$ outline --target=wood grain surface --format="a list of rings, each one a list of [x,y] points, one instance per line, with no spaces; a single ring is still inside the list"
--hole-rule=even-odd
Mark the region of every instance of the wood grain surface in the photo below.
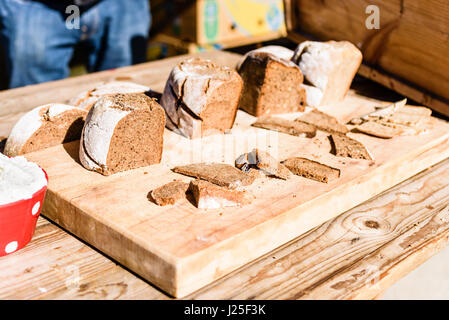
[[[1,274],[0,297],[31,298],[165,298],[168,297],[147,283],[126,271],[98,252],[88,247],[45,220],[40,218],[36,234],[31,244],[21,251],[0,260],[0,265],[9,271]],[[179,57],[170,60],[165,64],[161,62],[131,67],[131,71],[121,70],[85,76],[85,80],[71,82],[67,80],[39,85],[39,90],[48,93],[32,98],[36,92],[34,87],[16,89],[0,93],[0,98],[8,98],[6,104],[0,104],[0,113],[5,114],[0,121],[0,129],[3,135],[7,135],[15,120],[24,112],[39,104],[60,100],[69,94],[74,95],[87,83],[86,88],[101,80],[118,78],[116,72],[126,79],[141,74],[141,80],[133,80],[145,84],[153,83],[153,89],[162,88],[171,66],[167,66],[186,57]],[[441,248],[446,245],[446,229],[434,224],[435,228],[428,228],[417,236],[413,236],[410,242],[410,251],[399,251],[392,255],[391,265],[387,267],[388,272],[379,277],[380,281],[370,280],[380,284],[380,289],[376,286],[367,292],[365,285],[357,285],[357,279],[362,279],[365,284],[363,277],[354,277],[352,273],[344,276],[342,282],[351,279],[352,286],[343,294],[337,296],[334,291],[322,291],[322,296],[309,296],[314,298],[358,298],[373,297],[381,292],[384,288],[415,267]],[[265,297],[264,284],[267,278],[250,279],[246,270],[252,275],[258,272],[251,268],[265,260],[263,266],[269,264],[274,271],[279,266],[272,263],[288,256],[282,256],[281,252],[289,251],[292,261],[300,261],[303,251],[295,258],[296,241],[292,241],[278,250],[279,254],[266,256],[188,297],[197,298],[208,296],[215,298],[236,297],[244,296],[239,289],[243,287],[249,298]],[[297,298],[308,297],[308,294],[301,293],[293,286],[285,292],[282,286],[277,286],[278,293],[267,294],[271,297]],[[323,284],[344,270],[351,270],[350,266],[357,267],[356,262],[364,259],[361,254],[358,261],[348,260],[346,267],[335,269],[323,279],[317,279],[317,283]],[[214,52],[208,56],[222,64],[234,64],[240,56],[221,52],[217,57]],[[433,183],[448,184],[443,178],[448,176],[446,171],[440,171],[443,173],[426,182],[426,186],[433,187]],[[438,148],[432,149],[445,159],[444,153],[448,148],[442,143],[440,153]],[[407,201],[414,203],[420,196],[420,192],[411,194]],[[298,273],[288,273],[289,281],[298,278]],[[431,205],[420,209],[423,213],[435,208]],[[383,249],[394,243],[394,239],[387,243],[381,242]],[[61,210],[61,216],[70,217],[70,211]],[[154,69],[161,71],[158,80],[154,78]],[[429,162],[419,162],[419,166],[429,167]],[[332,238],[328,233],[325,238],[331,240],[324,247],[332,244]],[[430,171],[420,176],[423,181]],[[267,267],[263,269],[266,274],[271,274]],[[441,166],[447,169],[449,165],[445,162]],[[372,99],[370,106],[379,103]],[[377,265],[378,261],[374,259],[371,264]],[[230,281],[234,276],[241,280]],[[309,291],[319,286],[311,285]],[[399,187],[405,189],[408,182]],[[249,279],[252,283],[246,283],[243,279]],[[64,156],[71,154],[65,149]],[[335,251],[329,252],[330,256],[335,255]],[[354,114],[348,114],[344,116],[349,118]],[[424,151],[424,159],[429,155]],[[350,241],[351,246],[358,241]],[[425,226],[428,221],[424,221],[421,225]],[[373,249],[380,249],[373,244]],[[413,234],[413,230],[405,228]],[[298,240],[303,240],[308,234]],[[382,260],[382,255],[376,257]],[[388,221],[389,217],[383,217]]]
[[[190,293],[330,219],[449,156],[449,125],[432,117],[426,125],[427,133],[417,136],[404,136],[386,140],[355,133],[349,133],[363,143],[374,156],[375,162],[334,157],[327,134],[321,132],[313,139],[300,138],[256,128],[249,126],[256,119],[240,110],[234,126],[230,134],[212,136],[198,140],[188,140],[168,130],[165,134],[163,159],[161,164],[121,173],[107,177],[86,170],[79,164],[77,142],[26,155],[46,170],[50,178],[49,189],[44,207],[46,216],[169,293],[179,297]],[[196,209],[188,200],[171,207],[159,207],[147,199],[148,192],[163,184],[177,178],[189,179],[169,171],[176,165],[205,161],[233,163],[237,156],[254,148],[265,149],[280,160],[295,156],[304,156],[341,169],[341,179],[328,185],[295,176],[287,182],[269,178],[258,180],[247,189],[257,197],[253,204],[237,209],[233,208],[206,211]],[[344,102],[322,109],[344,122],[372,110],[382,102],[351,92]],[[219,63],[235,66],[236,57],[216,51],[213,55]],[[170,70],[178,59],[165,62],[172,67],[159,67],[159,79],[166,79]],[[152,63],[143,67],[153,71]]]
[[[190,299],[305,299],[374,299],[390,285],[404,276],[447,245],[449,236],[448,214],[449,196],[449,159],[400,184],[369,201],[316,228],[206,287],[185,298]],[[6,257],[0,258],[0,299],[172,299],[165,294],[50,222],[40,217],[32,242],[23,249]]]

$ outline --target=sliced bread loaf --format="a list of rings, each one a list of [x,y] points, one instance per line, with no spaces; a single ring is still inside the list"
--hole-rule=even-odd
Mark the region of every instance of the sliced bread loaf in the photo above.
[[[79,156],[82,164],[85,168],[107,175],[148,165],[159,163],[162,155],[163,141],[163,134],[165,122],[165,116],[162,107],[154,100],[143,94],[116,94],[102,97],[90,110],[82,133]]]
[[[172,71],[166,84],[161,100],[161,104],[165,110],[167,117],[167,127],[189,138],[197,138],[216,133],[222,133],[232,128],[235,119],[243,83],[237,72],[227,67],[219,66],[209,60],[191,58],[178,64]]]
[[[82,92],[75,97],[70,100],[69,104],[86,110],[90,110],[90,109],[101,97],[105,95],[133,93],[145,93],[151,89],[147,87],[139,84],[125,81],[112,81],[103,83],[90,90]]]
[[[241,109],[257,117],[266,115],[287,113],[304,111],[306,99],[305,89],[301,87],[303,80],[303,76],[299,67],[291,61],[293,55],[293,51],[287,48],[280,46],[269,46],[251,51],[245,55],[244,60],[238,68],[238,71],[244,82],[244,87],[239,105]]]
[[[300,44],[295,51],[292,60],[297,63],[303,74],[306,81],[315,88],[303,87],[307,90],[306,95],[310,95],[314,99],[308,99],[307,104],[312,106],[316,106],[336,103],[342,101],[346,95],[350,87],[352,81],[362,61],[362,53],[358,48],[348,41],[331,41],[325,42],[305,41]],[[322,96],[316,92],[316,88],[322,92]]]
[[[61,104],[48,104],[33,109],[20,118],[13,128],[8,138],[5,146],[4,153],[9,156],[16,156],[36,151],[64,143],[80,139],[82,129],[87,113],[87,111],[72,106]]]

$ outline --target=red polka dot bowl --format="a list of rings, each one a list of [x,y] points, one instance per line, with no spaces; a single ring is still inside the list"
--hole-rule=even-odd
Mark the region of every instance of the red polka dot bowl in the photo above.
[[[0,257],[13,253],[23,248],[29,243],[34,234],[36,225],[47,190],[47,185],[33,194],[32,198],[12,202],[4,205],[0,205]],[[48,176],[43,168],[47,181],[48,183]]]

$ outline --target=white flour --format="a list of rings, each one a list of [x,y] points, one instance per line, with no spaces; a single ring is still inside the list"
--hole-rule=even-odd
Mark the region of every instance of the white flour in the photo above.
[[[6,204],[20,200],[26,199],[30,199],[34,193],[38,191],[43,187],[47,185],[47,181],[44,173],[35,163],[29,162],[22,156],[11,158],[0,154],[0,205]]]

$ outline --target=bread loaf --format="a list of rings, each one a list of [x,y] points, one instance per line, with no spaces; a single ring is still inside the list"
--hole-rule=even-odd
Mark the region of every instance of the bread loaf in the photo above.
[[[280,46],[269,46],[251,51],[245,55],[244,60],[237,69],[244,82],[244,86],[239,106],[248,113],[257,117],[261,116],[304,111],[306,99],[305,89],[301,87],[303,80],[302,72],[296,64],[290,61],[293,55],[293,51],[287,48]]]
[[[163,134],[165,122],[165,116],[162,107],[154,100],[143,94],[116,94],[102,97],[90,110],[83,130],[80,145],[80,161],[85,168],[107,175],[148,165],[159,163],[161,159],[163,144]]]
[[[298,46],[295,51],[292,59],[300,68],[307,83],[312,86],[302,86],[306,91],[307,101],[307,105],[316,106],[336,103],[343,100],[349,89],[352,81],[362,61],[362,54],[359,49],[349,42],[345,41],[331,41],[325,42],[305,41]]]
[[[47,104],[33,109],[20,118],[13,128],[8,138],[5,146],[4,153],[9,156],[16,156],[36,151],[64,143],[80,139],[82,129],[87,113],[86,111],[72,106],[61,104]]]
[[[139,84],[125,81],[112,81],[110,82],[102,83],[96,87],[91,90],[86,91],[81,93],[69,101],[69,104],[83,109],[88,110],[104,95],[134,93],[142,93],[146,92],[151,89],[147,87]]]
[[[167,127],[189,138],[199,138],[211,134],[224,132],[233,127],[243,83],[237,72],[227,67],[221,67],[208,60],[192,58],[178,64],[172,71],[166,84],[161,100],[161,104],[165,110],[167,117]]]

